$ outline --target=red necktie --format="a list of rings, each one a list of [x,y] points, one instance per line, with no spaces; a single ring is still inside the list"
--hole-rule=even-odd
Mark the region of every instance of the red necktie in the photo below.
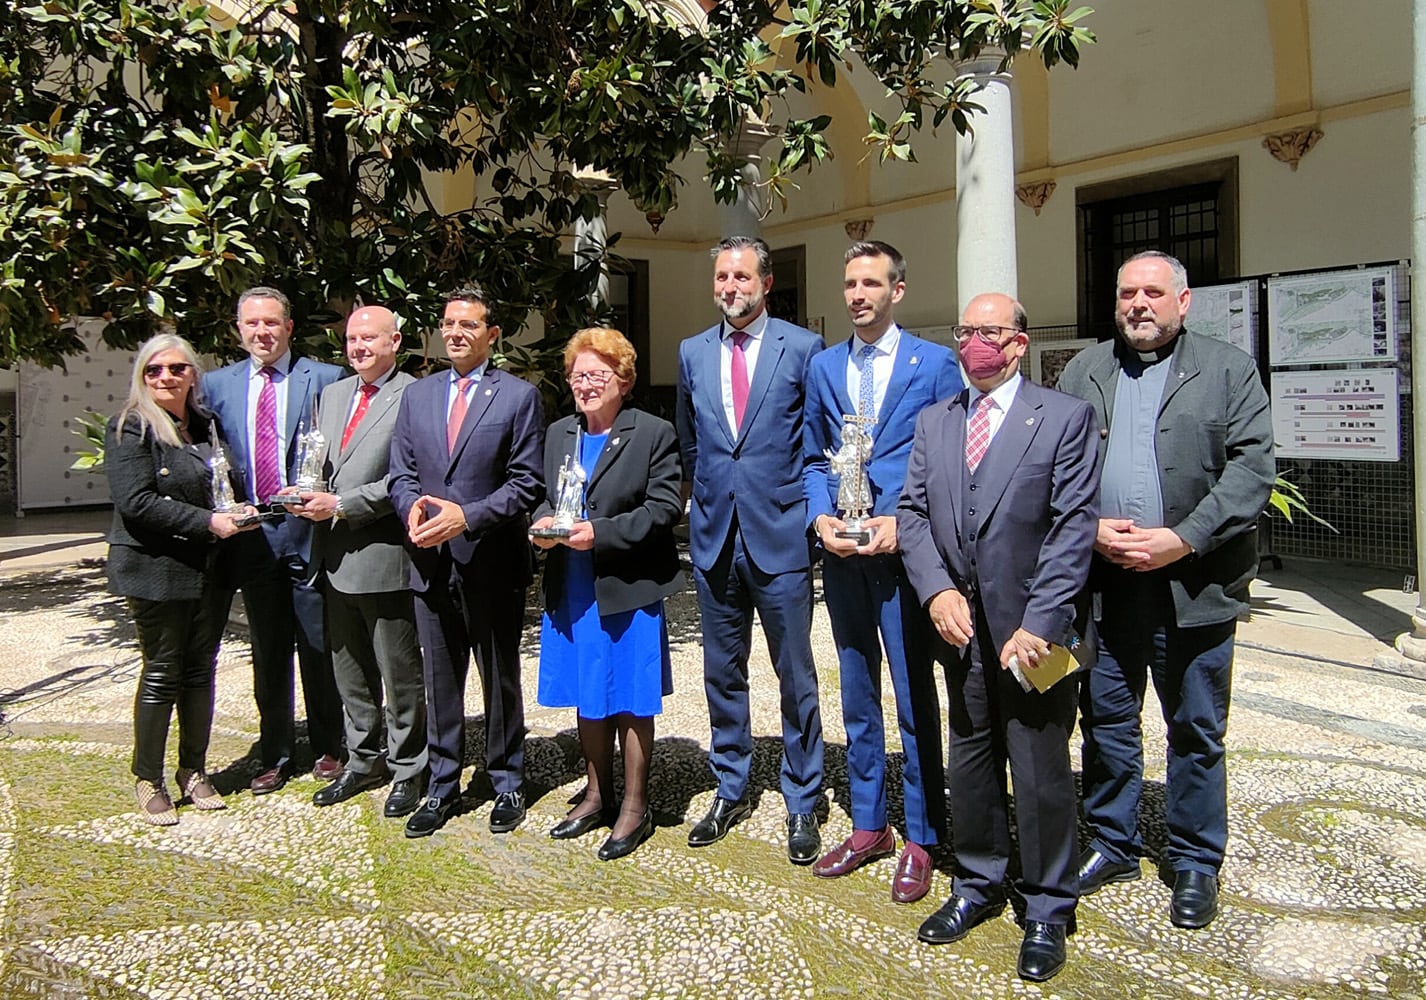
[[[734,421],[740,431],[743,420],[749,393],[749,381],[745,348],[745,344],[749,337],[747,333],[739,331],[732,334],[733,345],[731,359],[731,386]]]
[[[277,416],[276,393],[272,378],[278,373],[270,366],[266,366],[259,371],[264,381],[257,401],[254,423],[254,483],[256,491],[255,503],[266,504],[271,496],[279,492],[282,486],[278,456],[279,440],[277,429]]]
[[[453,454],[462,424],[468,408],[466,392],[473,380],[469,378],[458,378],[456,382],[456,395],[451,407],[448,419],[447,435],[449,452]]]
[[[987,450],[990,442],[990,413],[996,404],[990,394],[980,396],[968,427],[966,442],[966,462],[970,473],[975,472]]]
[[[377,386],[370,384],[364,384],[359,387],[360,396],[355,409],[345,428],[341,441],[340,450],[344,451],[347,447],[354,432],[368,411],[371,399],[378,390]]]

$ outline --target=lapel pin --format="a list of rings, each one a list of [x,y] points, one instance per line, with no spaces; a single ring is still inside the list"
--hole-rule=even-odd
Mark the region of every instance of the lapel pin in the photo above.
[[[619,444],[621,439],[617,437],[612,439],[610,443],[611,447]]]
[[[170,474],[170,470],[166,467],[162,467],[159,471],[159,475],[166,476]]]
[[[1033,417],[1026,419],[1026,426],[1032,426],[1035,421]]]
[[[920,358],[916,356],[912,356],[909,360],[909,364],[914,365],[918,364]]]
[[[492,393],[492,390],[488,387],[485,391],[485,395],[489,397]]]

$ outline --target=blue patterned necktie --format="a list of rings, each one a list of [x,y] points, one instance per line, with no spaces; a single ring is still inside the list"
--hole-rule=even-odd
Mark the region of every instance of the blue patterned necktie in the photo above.
[[[862,362],[859,387],[858,415],[864,417],[875,417],[875,398],[873,360],[876,349],[875,344],[867,344],[861,348],[860,355]]]

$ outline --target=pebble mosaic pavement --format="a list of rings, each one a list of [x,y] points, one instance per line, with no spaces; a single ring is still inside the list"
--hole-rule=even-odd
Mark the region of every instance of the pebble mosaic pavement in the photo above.
[[[1230,731],[1231,837],[1220,918],[1203,932],[1178,931],[1167,922],[1168,891],[1153,867],[1162,850],[1163,727],[1148,725],[1144,878],[1083,900],[1066,971],[1040,987],[1014,977],[1019,934],[1010,911],[957,944],[934,949],[915,941],[915,928],[950,892],[945,861],[926,900],[899,907],[888,898],[894,858],[875,863],[839,881],[822,881],[785,861],[775,686],[763,649],[753,664],[758,810],[719,845],[693,852],[683,840],[714,794],[704,757],[708,732],[692,596],[670,603],[676,690],[659,720],[654,772],[655,837],[628,859],[604,865],[594,858],[600,835],[559,843],[545,835],[583,783],[572,714],[534,705],[536,649],[525,647],[530,818],[512,835],[488,832],[489,788],[476,776],[466,810],[430,839],[410,841],[381,812],[384,789],[323,810],[309,804],[318,783],[307,776],[260,800],[245,792],[256,725],[245,642],[230,636],[220,654],[218,708],[210,767],[230,809],[205,815],[185,806],[178,827],[150,828],[134,813],[128,764],[136,653],[123,604],[103,593],[101,572],[93,567],[7,579],[0,591],[0,951],[0,996],[187,998],[597,997],[601,998],[1060,997],[1269,1000],[1426,996],[1426,682],[1240,650]],[[834,653],[820,602],[813,627],[828,745],[828,846],[850,832]],[[476,725],[466,760],[483,759]],[[899,820],[899,789],[892,783],[893,820]],[[473,678],[468,715],[479,714]]]

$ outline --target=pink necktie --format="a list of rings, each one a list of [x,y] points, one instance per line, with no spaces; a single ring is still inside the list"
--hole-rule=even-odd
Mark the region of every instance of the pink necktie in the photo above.
[[[361,396],[351,417],[344,431],[339,450],[345,451],[354,432],[368,411],[371,399],[378,390],[377,386],[369,384],[363,384],[359,389]]]
[[[462,424],[468,409],[468,404],[466,396],[467,390],[473,380],[469,378],[458,378],[456,382],[456,396],[452,404],[448,419],[447,435],[448,441],[448,452],[453,453],[459,436]]]
[[[996,405],[992,397],[988,394],[980,396],[968,427],[966,443],[966,463],[970,472],[974,473],[987,451],[990,440],[990,412]]]
[[[256,496],[254,502],[266,504],[271,496],[279,492],[282,487],[279,460],[279,440],[277,428],[276,390],[272,380],[277,373],[270,365],[260,370],[264,383],[260,391],[255,412],[254,431],[254,465]]]
[[[733,345],[731,359],[731,386],[734,421],[740,431],[743,420],[749,393],[749,381],[745,348],[745,344],[749,336],[744,332],[739,331],[732,334]]]

